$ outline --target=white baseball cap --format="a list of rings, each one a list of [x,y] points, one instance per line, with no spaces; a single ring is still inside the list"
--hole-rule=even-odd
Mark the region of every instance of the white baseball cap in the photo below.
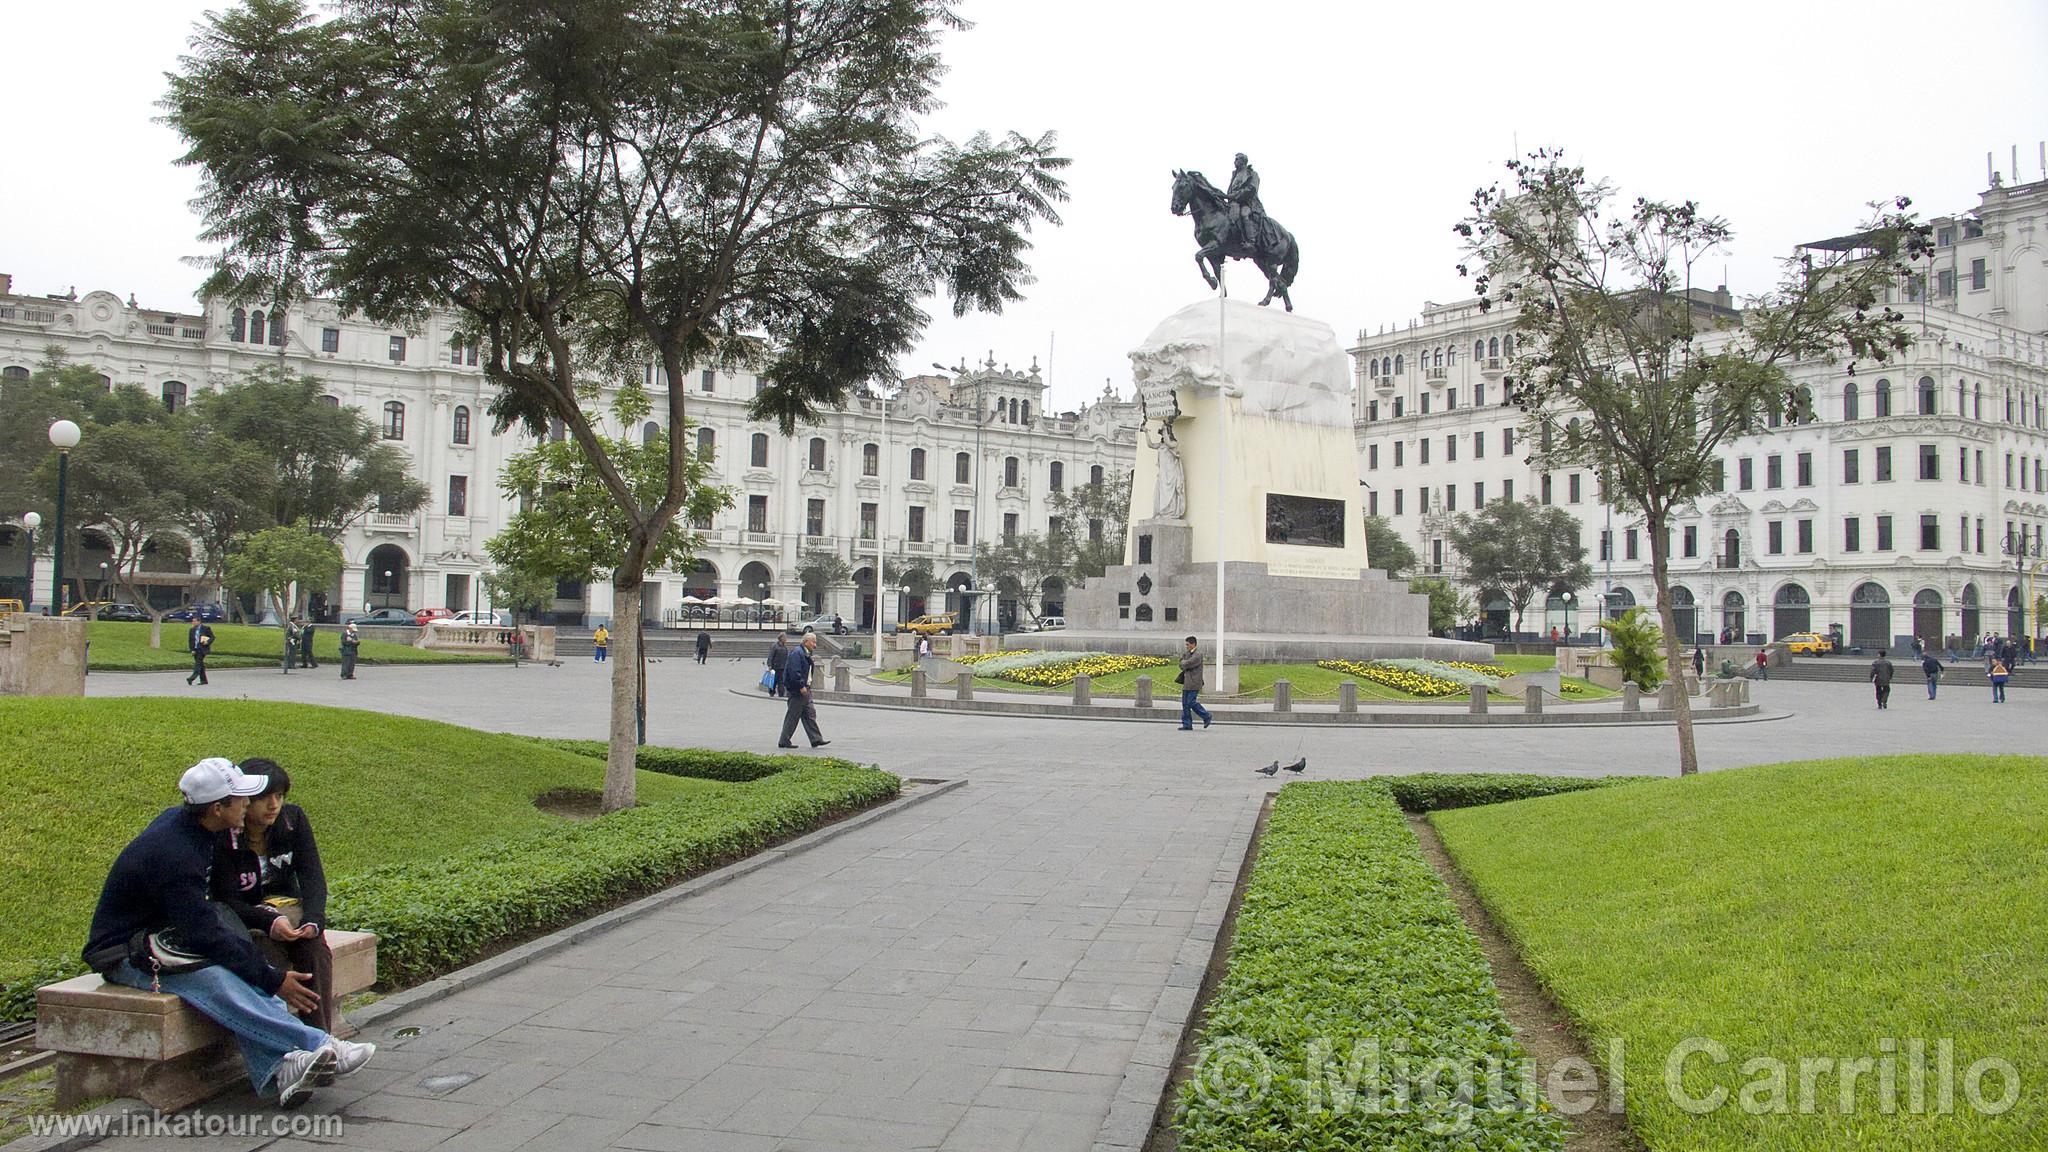
[[[209,804],[235,796],[253,797],[262,793],[268,785],[268,776],[245,774],[232,762],[225,758],[209,757],[187,769],[180,779],[179,788],[189,804]]]

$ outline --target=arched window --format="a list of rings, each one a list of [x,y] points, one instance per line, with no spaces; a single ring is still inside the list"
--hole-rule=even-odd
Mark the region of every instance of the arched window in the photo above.
[[[11,380],[27,380],[31,374],[28,368],[17,365],[10,365],[0,370],[0,378]]]
[[[391,400],[383,405],[384,416],[382,434],[385,440],[404,440],[405,408],[403,403]]]
[[[755,433],[751,435],[750,446],[750,467],[759,468],[764,468],[768,467],[769,449],[769,437],[764,433]]]
[[[1720,567],[1725,568],[1740,568],[1740,541],[1739,532],[1735,529],[1728,529],[1724,535],[1724,547]]]
[[[1444,367],[1444,349],[1440,348],[1435,350],[1434,362],[1434,366],[1439,367]]]
[[[922,448],[912,448],[910,455],[910,479],[921,481],[926,479],[926,450]]]
[[[1091,486],[1099,486],[1103,483],[1104,477],[1104,470],[1102,466],[1098,465],[1092,465],[1090,471],[1090,478],[1089,482]]]
[[[330,407],[340,407],[340,398],[332,395],[322,395],[318,400],[323,404]]]
[[[1983,391],[1981,382],[1973,386],[1972,405],[1973,403],[1972,415],[1974,419],[1982,420],[1983,404]]]
[[[1919,415],[1936,415],[1938,410],[1938,400],[1936,384],[1932,376],[1923,376],[1918,382],[1919,404]]]
[[[1859,387],[1853,380],[1845,384],[1843,394],[1843,420],[1848,421],[1854,421],[1860,418],[1860,394]]]
[[[955,458],[955,484],[970,484],[971,458],[967,452],[958,452]]]
[[[1376,378],[1379,376],[1379,362],[1377,358],[1373,358],[1368,360],[1368,378]]]
[[[862,476],[874,477],[879,475],[879,446],[874,443],[864,443],[862,447]]]
[[[247,315],[244,309],[238,307],[231,311],[230,318],[229,339],[234,342],[244,342],[247,319]]]
[[[715,454],[715,442],[716,438],[714,429],[700,426],[696,431],[696,456],[701,461],[709,461],[713,459]]]
[[[809,470],[821,472],[826,470],[826,441],[820,437],[814,437],[809,440],[808,449],[807,466]]]
[[[264,343],[266,335],[266,313],[261,310],[255,310],[250,313],[249,343]]]
[[[1397,354],[1394,359],[1394,375],[1401,375],[1404,371],[1404,366],[1405,358],[1404,354]]]
[[[1514,338],[1511,333],[1502,337],[1501,353],[1505,357],[1514,355]]]
[[[1888,417],[1892,414],[1891,403],[1891,386],[1888,379],[1880,378],[1875,386],[1876,406],[1875,415],[1880,418]]]
[[[1055,492],[1063,490],[1064,484],[1064,464],[1060,461],[1053,461],[1049,464],[1048,475],[1048,489]]]
[[[658,423],[650,420],[644,423],[641,430],[643,445],[652,445],[661,437],[661,429]]]
[[[1485,354],[1484,349],[1484,340],[1475,340],[1475,343],[1473,355],[1475,360],[1483,358]]]
[[[269,344],[276,346],[281,346],[285,345],[286,330],[286,318],[283,312],[272,311],[269,321]]]
[[[1488,348],[1487,353],[1488,358],[1497,358],[1500,353],[1500,340],[1497,336],[1488,339],[1487,346]]]
[[[185,406],[187,399],[187,387],[183,382],[172,380],[164,383],[161,390],[162,400],[167,411],[174,412]]]
[[[1020,410],[1022,418],[1021,422],[1027,425],[1031,424],[1031,401],[1025,400],[1020,403]]]
[[[1850,643],[1858,647],[1881,649],[1889,648],[1893,640],[1891,629],[1888,593],[1876,582],[1867,582],[1857,586],[1852,592],[1850,614]]]
[[[1004,487],[1015,488],[1019,486],[1019,458],[1014,456],[1006,456],[1004,462],[1003,481]]]
[[[1775,593],[1773,605],[1773,624],[1772,635],[1775,640],[1794,633],[1811,631],[1811,616],[1810,597],[1802,585],[1790,582]]]
[[[471,414],[467,406],[458,406],[454,409],[452,421],[452,443],[459,445],[466,445],[470,443],[470,426]]]

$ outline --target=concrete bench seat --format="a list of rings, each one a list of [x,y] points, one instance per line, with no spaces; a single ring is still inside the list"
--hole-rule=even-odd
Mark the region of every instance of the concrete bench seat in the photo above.
[[[95,1097],[132,1096],[162,1111],[178,1110],[213,1096],[243,1078],[238,1050],[230,1034],[171,994],[148,992],[107,982],[94,972],[37,989],[37,1047],[56,1052],[55,1077],[59,1108],[70,1108]],[[376,935],[330,929],[324,933],[333,956],[334,993],[337,997],[369,989],[376,981]]]

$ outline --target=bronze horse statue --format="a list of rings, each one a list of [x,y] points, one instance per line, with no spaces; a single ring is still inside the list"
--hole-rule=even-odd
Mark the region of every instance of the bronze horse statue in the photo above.
[[[1217,288],[1223,260],[1234,258],[1251,260],[1267,278],[1267,293],[1258,303],[1264,307],[1277,295],[1290,313],[1292,306],[1289,290],[1299,267],[1299,250],[1294,236],[1262,213],[1252,213],[1234,204],[1199,172],[1175,170],[1171,208],[1175,216],[1191,214],[1199,247],[1194,259],[1210,288]]]

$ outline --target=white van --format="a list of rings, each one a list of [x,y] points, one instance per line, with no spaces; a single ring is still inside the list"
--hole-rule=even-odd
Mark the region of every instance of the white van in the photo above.
[[[1038,625],[1040,630],[1058,630],[1066,628],[1067,622],[1063,616],[1048,616],[1039,618]]]

